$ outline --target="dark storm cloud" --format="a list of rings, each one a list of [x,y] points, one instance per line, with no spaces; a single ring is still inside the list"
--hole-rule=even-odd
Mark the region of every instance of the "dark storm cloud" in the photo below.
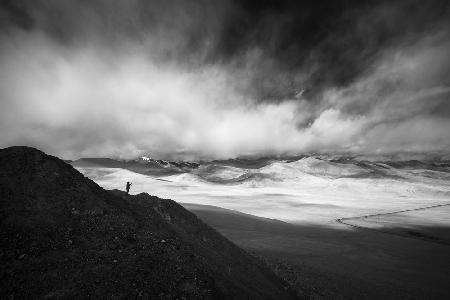
[[[449,88],[450,14],[448,1],[218,1],[208,0],[186,1],[101,1],[38,1],[2,1],[0,9],[0,53],[2,146],[20,143],[35,145],[66,155],[108,155],[131,156],[147,151],[173,155],[190,152],[203,156],[222,157],[253,153],[293,153],[305,151],[393,152],[398,151],[449,151]],[[412,128],[420,134],[410,134]]]
[[[406,39],[413,39],[438,26],[448,25],[449,7],[447,1],[345,1],[195,1],[4,1],[3,25],[17,26],[26,30],[40,29],[67,46],[90,41],[102,42],[112,47],[119,47],[126,42],[147,44],[149,35],[161,44],[157,49],[158,59],[176,60],[183,64],[228,63],[247,64],[249,50],[258,49],[261,72],[255,72],[252,84],[257,86],[253,90],[261,99],[273,100],[294,95],[299,86],[308,88],[312,93],[327,86],[342,86],[351,82],[367,69],[383,49]]]

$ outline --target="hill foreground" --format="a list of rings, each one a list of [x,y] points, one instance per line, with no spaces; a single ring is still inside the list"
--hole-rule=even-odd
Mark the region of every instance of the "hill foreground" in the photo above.
[[[260,262],[230,242],[174,201],[161,199],[144,193],[131,197],[120,191],[106,191],[61,160],[35,149],[26,147],[11,147],[0,150],[0,262],[2,266],[0,276],[0,298],[139,298],[188,299],[294,299],[285,283]]]

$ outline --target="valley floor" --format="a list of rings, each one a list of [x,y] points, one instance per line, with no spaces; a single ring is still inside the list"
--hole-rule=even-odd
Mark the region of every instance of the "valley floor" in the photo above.
[[[236,244],[264,260],[282,277],[294,285],[300,295],[314,299],[450,299],[448,284],[450,276],[450,249],[448,245],[424,239],[420,236],[391,234],[381,231],[350,227],[342,223],[334,227],[326,226],[318,226],[296,225],[258,217],[216,207],[193,204],[182,204],[188,209]],[[426,227],[427,233],[433,236],[450,237],[450,227]]]

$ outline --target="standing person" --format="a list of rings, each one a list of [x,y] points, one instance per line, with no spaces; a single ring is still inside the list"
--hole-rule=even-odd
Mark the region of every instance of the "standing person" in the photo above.
[[[127,196],[129,193],[130,188],[132,184],[132,183],[127,181],[126,186],[126,190]]]

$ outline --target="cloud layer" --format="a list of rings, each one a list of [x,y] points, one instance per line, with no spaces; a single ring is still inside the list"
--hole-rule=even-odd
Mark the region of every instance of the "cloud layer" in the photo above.
[[[313,151],[320,152],[382,153],[403,152],[450,152],[450,40],[448,6],[438,2],[421,7],[414,1],[334,7],[318,4],[293,4],[289,1],[279,5],[268,1],[255,8],[246,2],[224,1],[92,1],[86,2],[44,1],[17,2],[4,5],[0,10],[3,29],[0,34],[0,147],[21,144],[32,145],[63,157],[100,156],[132,157],[144,153],[165,157],[220,158],[243,155],[294,154]]]

